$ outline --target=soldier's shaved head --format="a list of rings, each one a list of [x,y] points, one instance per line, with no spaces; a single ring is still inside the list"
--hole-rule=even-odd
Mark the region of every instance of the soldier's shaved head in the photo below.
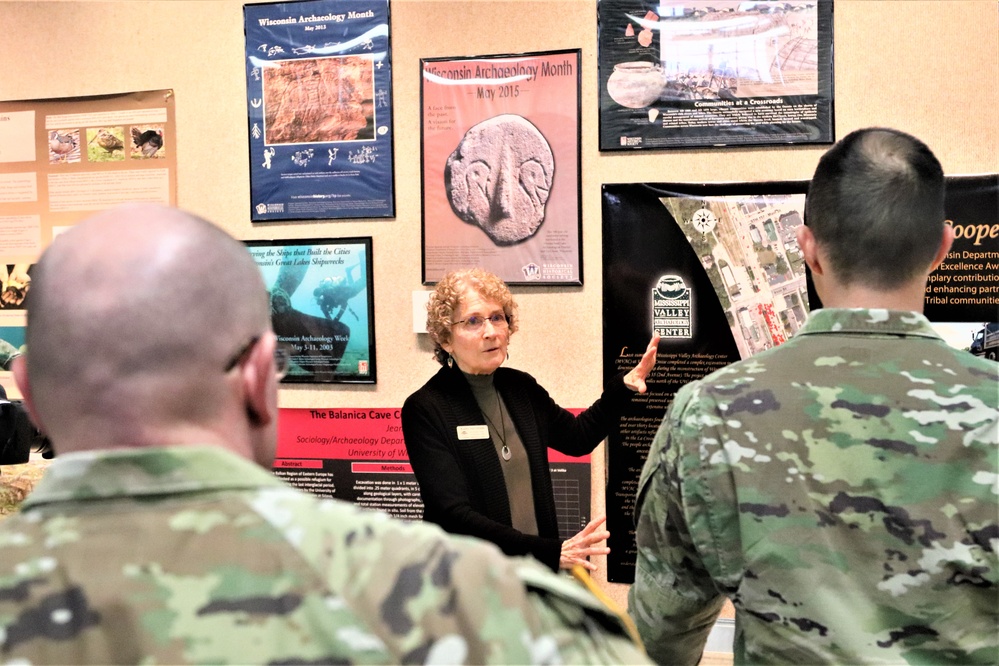
[[[940,163],[927,146],[917,138],[893,129],[869,128],[850,133],[823,155],[810,182],[805,209],[805,222],[828,255],[837,277],[845,284],[863,282],[884,289],[892,289],[925,274],[939,247],[944,229],[944,175]]]
[[[244,408],[232,406],[240,387],[228,383],[224,369],[228,360],[252,339],[270,330],[268,298],[259,270],[244,246],[211,223],[179,210],[152,204],[132,204],[101,212],[58,237],[35,265],[26,339],[27,347],[26,376],[34,413],[58,451],[158,444],[161,430],[219,428],[223,413]]]

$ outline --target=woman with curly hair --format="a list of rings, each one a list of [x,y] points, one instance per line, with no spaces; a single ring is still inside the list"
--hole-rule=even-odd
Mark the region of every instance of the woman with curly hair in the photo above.
[[[406,400],[402,412],[402,427],[410,462],[419,484],[424,505],[424,520],[438,524],[449,532],[474,536],[496,543],[507,555],[531,555],[555,570],[581,565],[593,571],[597,567],[587,558],[610,552],[600,544],[610,535],[603,527],[605,517],[594,518],[581,532],[564,541],[559,535],[547,451],[549,447],[570,456],[588,455],[604,438],[628,401],[629,391],[645,392],[645,379],[655,363],[658,339],[654,336],[637,367],[612,379],[599,400],[577,416],[559,406],[529,373],[503,367],[510,337],[518,330],[517,307],[509,288],[499,277],[476,267],[446,274],[437,285],[428,302],[427,330],[435,344],[434,355],[442,366],[435,376]]]

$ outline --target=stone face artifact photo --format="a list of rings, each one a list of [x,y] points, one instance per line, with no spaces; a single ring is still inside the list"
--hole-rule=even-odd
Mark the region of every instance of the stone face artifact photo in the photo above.
[[[503,114],[480,122],[467,131],[447,160],[444,173],[445,187],[449,203],[457,216],[465,222],[480,227],[496,245],[505,246],[522,242],[535,234],[543,222],[554,174],[554,155],[546,138],[530,121],[516,114]]]

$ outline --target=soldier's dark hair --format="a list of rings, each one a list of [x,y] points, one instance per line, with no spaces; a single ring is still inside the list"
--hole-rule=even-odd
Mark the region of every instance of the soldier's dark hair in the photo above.
[[[867,128],[850,133],[831,148],[820,160],[809,186],[805,207],[805,223],[826,252],[837,278],[845,284],[865,282],[879,289],[897,288],[927,269],[939,247],[945,221],[944,204],[944,177],[941,165],[928,147],[917,138],[896,130],[884,128]]]

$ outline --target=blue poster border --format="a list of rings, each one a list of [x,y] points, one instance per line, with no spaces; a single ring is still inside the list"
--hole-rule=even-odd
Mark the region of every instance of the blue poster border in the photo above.
[[[243,5],[250,175],[251,222],[328,219],[395,217],[392,75],[389,0],[309,0]]]
[[[269,294],[271,323],[278,340],[290,349],[290,367],[281,384],[298,383],[323,384],[344,383],[377,384],[377,366],[375,338],[372,237],[249,240],[243,241],[259,267]]]

